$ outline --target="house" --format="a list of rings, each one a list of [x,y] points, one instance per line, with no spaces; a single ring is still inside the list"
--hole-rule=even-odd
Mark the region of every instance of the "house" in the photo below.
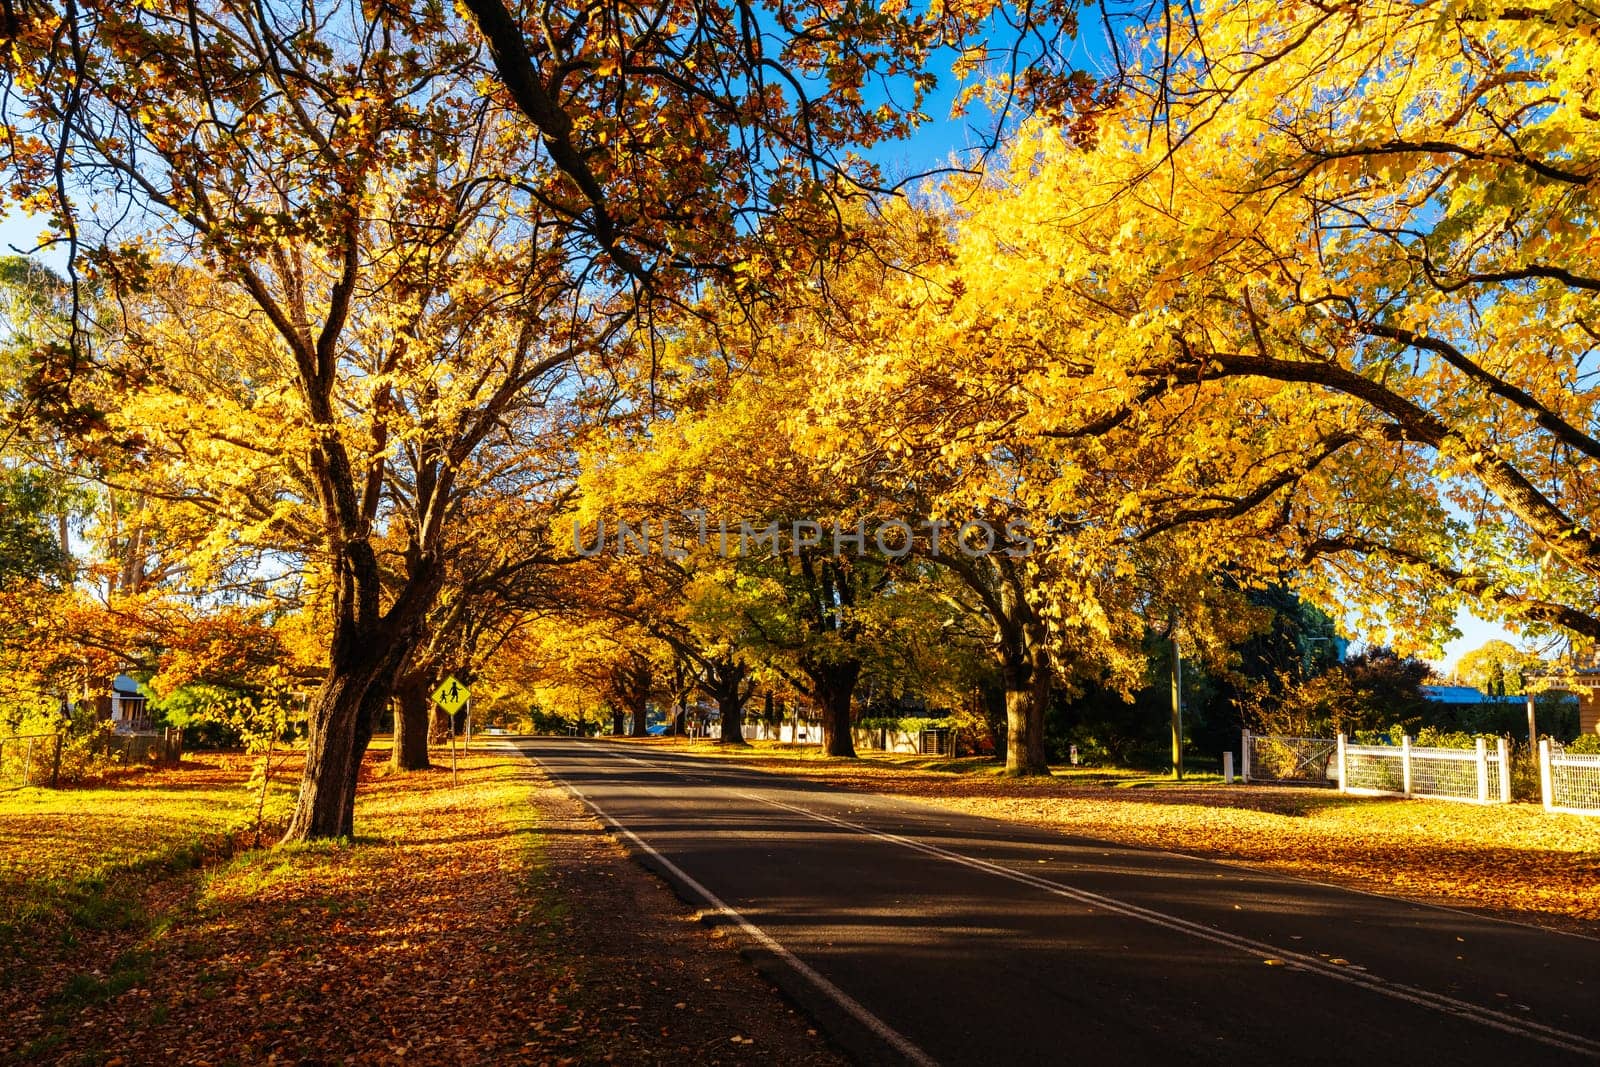
[[[1533,687],[1533,695],[1542,700],[1553,699],[1560,702],[1577,705],[1580,734],[1600,732],[1600,669],[1587,669],[1564,675],[1528,679]],[[1426,685],[1419,688],[1428,701],[1456,708],[1487,705],[1521,706],[1526,704],[1529,694],[1488,694],[1475,687],[1450,685]]]
[[[1580,735],[1600,733],[1600,666],[1579,669],[1563,676],[1554,676],[1543,680],[1547,691],[1574,694],[1578,702],[1579,730]]]
[[[1425,685],[1420,687],[1423,697],[1429,701],[1450,705],[1468,705],[1497,704],[1520,705],[1524,703],[1526,698],[1523,694],[1490,695],[1475,687],[1452,685]]]
[[[1600,643],[1575,646],[1571,665],[1560,672],[1528,679],[1536,691],[1567,694],[1577,699],[1580,736],[1600,733]]]
[[[110,722],[118,733],[146,732],[153,728],[146,697],[140,692],[139,683],[126,674],[118,674],[112,681],[109,693],[99,695],[94,698],[96,713],[101,720]]]

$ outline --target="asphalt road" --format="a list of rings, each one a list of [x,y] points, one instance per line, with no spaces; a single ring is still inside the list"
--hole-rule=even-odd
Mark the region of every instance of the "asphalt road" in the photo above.
[[[518,748],[586,802],[683,896],[727,924],[755,962],[857,1062],[967,1064],[1108,1063],[1554,1064],[1600,1060],[1600,941],[1223,865],[962,815],[901,799],[840,792],[808,780],[732,767],[714,759],[634,750],[603,742],[540,738],[516,741]]]

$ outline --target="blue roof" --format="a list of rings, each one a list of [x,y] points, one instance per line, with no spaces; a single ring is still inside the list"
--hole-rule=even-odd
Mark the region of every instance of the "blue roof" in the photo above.
[[[1426,685],[1420,687],[1423,697],[1434,702],[1455,705],[1482,704],[1523,704],[1527,698],[1525,694],[1490,695],[1473,686]]]

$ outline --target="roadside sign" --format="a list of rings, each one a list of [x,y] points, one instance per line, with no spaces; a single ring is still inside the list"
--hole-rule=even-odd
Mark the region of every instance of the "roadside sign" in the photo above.
[[[447,712],[453,714],[466,704],[470,697],[469,689],[452,676],[447,676],[432,694],[433,700]]]

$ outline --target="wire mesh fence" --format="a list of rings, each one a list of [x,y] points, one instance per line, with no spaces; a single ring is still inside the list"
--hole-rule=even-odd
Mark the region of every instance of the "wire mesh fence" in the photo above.
[[[1341,790],[1345,792],[1362,792],[1404,795],[1405,790],[1403,750],[1394,746],[1375,746],[1347,745],[1345,749],[1343,773],[1341,777]]]
[[[1480,737],[1473,749],[1465,749],[1413,746],[1407,736],[1400,745],[1350,745],[1341,734],[1338,756],[1340,787],[1343,792],[1371,795],[1411,796],[1489,804],[1508,803],[1511,799],[1511,755],[1505,739],[1498,739],[1492,748]]]
[[[1337,749],[1337,740],[1330,738],[1311,738],[1256,734],[1244,731],[1242,748],[1242,777],[1245,782],[1253,781],[1325,786],[1335,785],[1334,763]]]
[[[0,787],[10,788],[48,783],[51,779],[57,735],[53,733],[0,735]]]
[[[65,731],[24,734],[0,734],[0,788],[19,788],[25,786],[52,786],[91,779],[120,768],[176,763],[182,759],[183,746],[182,731],[172,728],[135,733],[116,732],[107,724],[86,733]]]
[[[101,743],[101,754],[110,762],[126,766],[153,763],[176,763],[182,758],[182,734],[180,730],[169,728],[163,730],[134,733],[106,732]]]
[[[1509,801],[1502,788],[1501,757],[1493,748],[1481,754],[1469,750],[1413,747],[1412,752],[1412,794],[1421,796],[1500,803]]]
[[[1567,753],[1549,741],[1542,741],[1540,746],[1541,784],[1545,810],[1588,815],[1600,815],[1600,755]]]

